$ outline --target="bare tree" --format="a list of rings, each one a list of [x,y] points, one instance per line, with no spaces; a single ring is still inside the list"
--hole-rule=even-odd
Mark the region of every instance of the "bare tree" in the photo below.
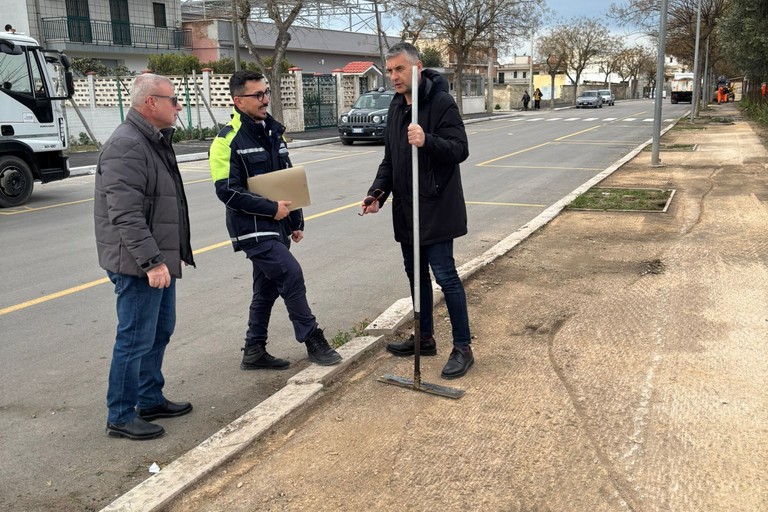
[[[555,53],[564,55],[566,60],[564,71],[573,84],[574,90],[574,105],[576,101],[576,92],[582,74],[585,68],[600,56],[608,52],[611,38],[607,27],[598,21],[584,17],[577,17],[566,23],[561,24],[553,28],[552,33],[557,35],[552,41],[559,45]]]
[[[264,58],[254,44],[250,36],[249,27],[252,6],[250,0],[236,0],[236,16],[239,21],[240,34],[249,51],[255,58],[258,65],[264,72],[269,81],[272,92],[270,103],[273,117],[282,121],[282,97],[280,84],[282,75],[281,64],[285,57],[288,45],[292,37],[289,31],[304,5],[302,0],[293,0],[290,4],[276,0],[266,0],[266,5],[258,4],[255,8],[266,8],[269,17],[274,23],[277,33],[272,56],[272,68],[265,66]]]
[[[479,51],[489,53],[492,49],[491,40],[498,42],[503,41],[505,45],[511,44],[522,35],[530,32],[539,10],[543,8],[543,0],[395,0],[396,9],[409,9],[413,12],[417,12],[426,19],[429,32],[437,38],[445,39],[446,46],[455,57],[455,94],[459,110],[463,112],[462,98],[463,88],[463,69],[474,53]]]
[[[669,0],[667,22],[666,53],[677,58],[681,62],[692,69],[695,51],[695,41],[698,0]],[[609,16],[624,26],[637,27],[648,36],[658,38],[660,4],[659,0],[630,0],[624,4],[611,6]],[[710,39],[710,62],[721,60],[721,53],[718,42],[718,27],[727,13],[732,0],[701,0],[701,42]],[[700,52],[702,60],[704,52]]]
[[[555,79],[557,74],[564,72],[567,61],[567,56],[564,50],[564,45],[559,38],[559,34],[554,31],[539,37],[537,51],[539,57],[545,64],[547,73],[550,77],[550,89],[551,93],[550,100],[550,110],[554,110],[555,94]]]
[[[655,77],[655,57],[651,49],[641,45],[637,45],[633,47],[623,49],[619,55],[618,64],[616,71],[623,81],[632,81],[632,86],[630,92],[630,97],[636,97],[637,93],[637,82],[639,78],[645,74],[647,70],[652,69]]]
[[[597,59],[600,63],[600,67],[604,76],[604,84],[609,88],[609,79],[611,74],[618,71],[620,60],[625,49],[624,44],[624,39],[620,37],[610,37],[607,43],[608,47],[605,52],[597,56]]]

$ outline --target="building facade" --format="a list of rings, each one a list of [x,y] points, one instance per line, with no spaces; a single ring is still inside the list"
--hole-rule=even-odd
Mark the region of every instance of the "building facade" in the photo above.
[[[181,28],[181,0],[6,0],[3,5],[8,7],[3,17],[3,25],[10,23],[20,33],[26,33],[48,48],[65,51],[70,58],[96,58],[109,67],[123,65],[135,71],[146,69],[148,54],[191,51],[191,33]]]

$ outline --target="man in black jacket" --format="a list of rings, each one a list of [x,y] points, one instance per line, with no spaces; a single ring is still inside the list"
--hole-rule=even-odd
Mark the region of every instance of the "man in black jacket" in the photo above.
[[[418,146],[419,172],[420,254],[420,354],[427,356],[437,354],[434,336],[432,290],[429,268],[434,272],[435,279],[442,289],[452,325],[453,350],[442,372],[442,378],[451,379],[463,376],[474,363],[465,292],[457,272],[453,255],[453,239],[467,234],[467,217],[460,175],[459,164],[468,157],[468,141],[462,120],[455,102],[449,93],[447,81],[437,72],[422,68],[418,50],[410,43],[398,43],[389,50],[386,57],[386,70],[397,93],[390,104],[385,139],[385,153],[367,197],[363,201],[363,214],[376,213],[385,204],[390,192],[393,196],[392,210],[395,240],[400,243],[413,297],[413,223],[411,146]],[[415,64],[420,75],[418,91],[419,99],[418,125],[411,124],[412,86],[412,68]],[[387,344],[387,350],[397,356],[413,355],[415,342],[412,336],[404,342]]]
[[[164,397],[162,366],[165,350],[176,325],[176,279],[181,278],[183,265],[195,265],[190,240],[188,207],[181,175],[171,143],[177,114],[181,109],[172,83],[166,78],[151,74],[136,76],[131,93],[131,107],[124,122],[117,128],[102,148],[96,169],[94,214],[96,242],[99,260],[115,287],[117,302],[118,327],[109,376],[107,432],[109,436],[143,440],[161,437],[165,432],[163,427],[149,422],[155,419],[181,416],[193,410],[189,402],[173,403]]]
[[[329,346],[307,302],[305,284],[301,267],[289,250],[291,241],[298,243],[303,239],[304,220],[301,208],[291,211],[291,201],[274,200],[249,192],[247,181],[249,177],[291,167],[288,150],[283,136],[285,128],[267,113],[270,92],[260,72],[238,71],[230,78],[230,91],[234,105],[232,120],[222,129],[211,145],[209,163],[217,197],[226,205],[226,223],[235,252],[242,250],[251,261],[253,268],[253,292],[241,369],[246,370],[270,369],[284,369],[290,364],[287,360],[276,358],[267,352],[266,347],[271,310],[279,295],[283,298],[298,341],[305,344],[310,360],[320,365],[334,365],[341,361],[341,356]]]

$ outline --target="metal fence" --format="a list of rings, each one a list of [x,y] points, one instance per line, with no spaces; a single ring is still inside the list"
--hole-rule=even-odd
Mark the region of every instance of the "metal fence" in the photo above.
[[[122,22],[100,21],[74,17],[60,17],[56,18],[43,18],[42,23],[44,38],[48,41],[76,42],[86,44],[176,49],[191,48],[191,30],[168,28]]]

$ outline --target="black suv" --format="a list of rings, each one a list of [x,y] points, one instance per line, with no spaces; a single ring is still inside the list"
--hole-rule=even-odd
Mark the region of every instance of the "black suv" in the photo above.
[[[362,94],[355,102],[351,110],[341,115],[338,122],[339,133],[342,144],[350,145],[355,141],[384,141],[384,130],[386,126],[388,109],[396,91],[380,89]]]

